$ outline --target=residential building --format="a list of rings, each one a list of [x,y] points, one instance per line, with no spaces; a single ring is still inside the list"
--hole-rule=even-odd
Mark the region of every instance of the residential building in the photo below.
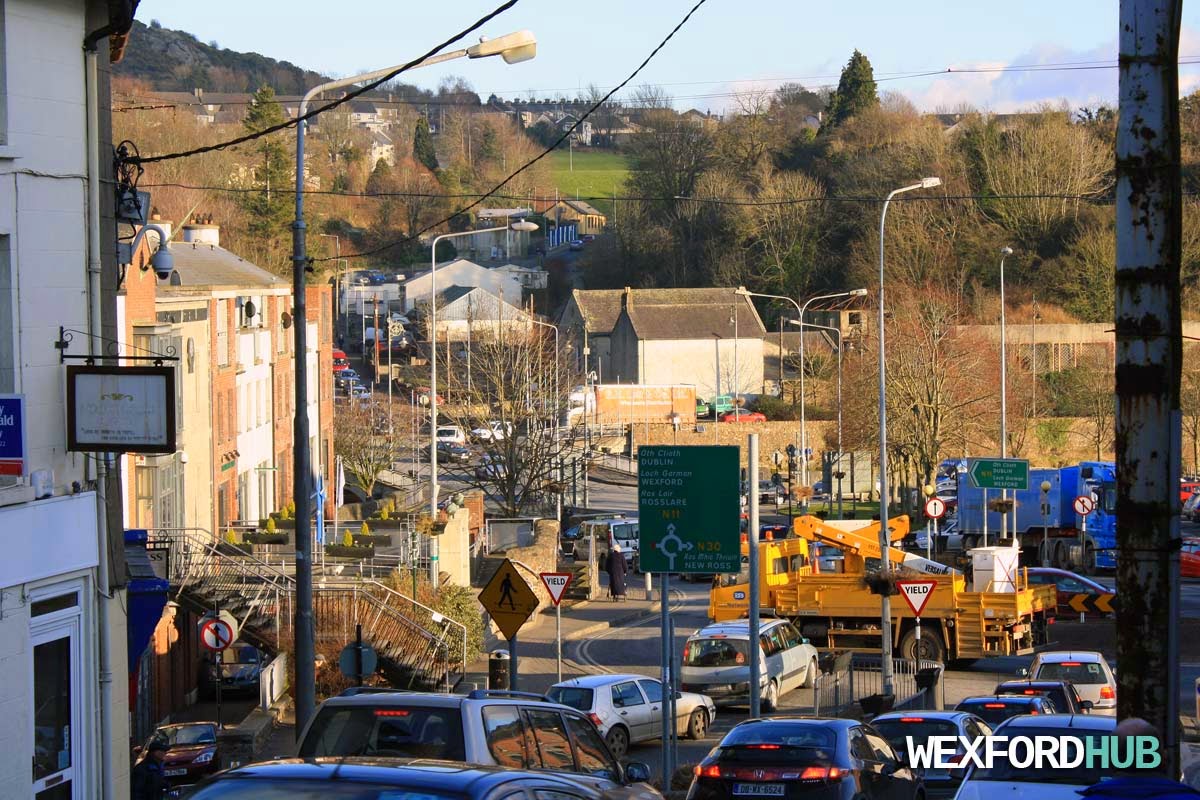
[[[458,286],[483,288],[507,302],[519,301],[522,296],[522,287],[520,281],[510,274],[481,266],[469,260],[462,258],[437,266],[436,277],[429,271],[418,273],[408,278],[403,285],[406,313],[419,303],[428,303],[432,288],[436,285],[439,290],[443,287]]]
[[[371,137],[368,163],[373,169],[381,160],[391,166],[395,165],[395,146],[391,138],[381,130],[371,130]]]
[[[548,279],[549,275],[547,271],[536,267],[525,267],[510,263],[494,268],[494,270],[515,277],[527,292],[532,292],[544,290],[548,287]]]
[[[497,337],[513,331],[527,331],[531,327],[530,316],[520,307],[500,298],[486,289],[477,287],[450,286],[438,292],[437,323],[437,341],[469,341],[473,338]]]
[[[542,213],[548,221],[552,221],[556,226],[575,224],[579,235],[591,234],[597,235],[603,232],[607,222],[606,216],[597,209],[585,201],[567,199],[563,198],[549,205]]]
[[[4,557],[0,561],[0,702],[5,722],[0,729],[0,791],[5,797],[117,798],[129,796],[126,579],[123,537],[104,497],[120,492],[119,476],[107,469],[114,459],[68,451],[65,356],[105,355],[106,341],[115,340],[112,287],[116,281],[109,67],[123,52],[136,5],[132,0],[5,0],[0,7],[0,363],[0,395],[18,395],[24,404],[4,398],[5,446],[19,460],[5,461],[0,480],[0,520]],[[100,203],[88,204],[89,188],[98,189]],[[96,282],[89,280],[89,267],[98,270]]]
[[[623,292],[619,290],[586,290],[574,289],[559,316],[558,325],[568,341],[574,341],[573,351],[576,355],[576,368],[585,375],[589,372],[596,372],[594,382],[606,382],[613,373],[611,357],[611,335],[620,314]]]

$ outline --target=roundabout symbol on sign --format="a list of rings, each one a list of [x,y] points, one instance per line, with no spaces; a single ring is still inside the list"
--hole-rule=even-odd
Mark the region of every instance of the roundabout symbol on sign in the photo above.
[[[667,527],[667,534],[660,539],[655,546],[668,561],[670,572],[675,570],[675,558],[683,552],[693,550],[693,542],[685,541],[675,533],[675,525],[670,523]]]

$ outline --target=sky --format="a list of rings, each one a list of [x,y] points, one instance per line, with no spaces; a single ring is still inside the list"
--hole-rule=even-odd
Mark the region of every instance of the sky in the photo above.
[[[1000,113],[1065,101],[1073,108],[1116,102],[1117,0],[854,0],[847,2],[792,0],[708,0],[629,86],[659,85],[673,97],[676,108],[721,111],[736,108],[739,93],[774,88],[786,80],[814,87],[835,86],[839,72],[855,48],[869,56],[881,91],[898,91],[924,111],[952,110],[964,104]],[[144,0],[137,18],[184,30],[233,50],[257,52],[338,78],[409,61],[495,9],[502,0],[340,0],[335,4],[314,0]],[[539,39],[536,59],[511,66],[496,58],[457,61],[410,72],[406,82],[433,89],[447,75],[463,76],[481,96],[574,96],[591,84],[608,89],[624,80],[693,6],[695,0],[598,0],[568,4],[555,0],[522,0],[480,30],[489,37],[527,28]],[[1182,92],[1200,88],[1200,3],[1184,3],[1180,55],[1180,79]],[[944,70],[985,69],[1037,65],[1055,67],[1041,70],[946,74]]]

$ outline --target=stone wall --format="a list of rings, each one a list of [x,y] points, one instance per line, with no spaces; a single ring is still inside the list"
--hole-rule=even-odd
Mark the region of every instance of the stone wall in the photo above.
[[[470,586],[470,532],[469,521],[470,515],[468,509],[460,509],[451,516],[442,515],[445,522],[445,530],[438,537],[439,570],[450,583],[461,586]]]

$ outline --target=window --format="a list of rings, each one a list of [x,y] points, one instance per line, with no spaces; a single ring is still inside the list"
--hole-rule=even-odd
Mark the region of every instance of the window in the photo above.
[[[324,757],[377,756],[444,759],[462,761],[465,755],[461,717],[459,708],[434,708],[386,704],[381,706],[327,706],[320,711],[300,744],[298,754],[301,758]]]
[[[582,711],[591,711],[593,706],[593,689],[578,687],[566,687],[558,686],[550,688],[548,695],[552,701]]]
[[[627,708],[642,705],[644,701],[633,680],[613,686],[611,690],[612,694],[612,703],[615,708]]]
[[[798,646],[803,643],[803,638],[792,624],[788,623],[780,627],[783,635],[786,648],[790,648]]]
[[[217,362],[218,366],[229,366],[229,335],[228,300],[220,299],[216,301],[216,320],[217,332],[216,336]]]
[[[746,640],[714,639],[697,639],[686,643],[683,658],[683,665],[690,667],[719,667],[741,665],[747,663],[748,648]]]
[[[890,744],[880,735],[876,732],[870,729],[864,728],[867,742],[870,746],[875,755],[875,759],[883,763],[895,762],[897,760],[894,752]]]
[[[659,681],[651,679],[647,679],[638,682],[649,703],[657,703],[662,702],[663,697],[662,686]]]
[[[155,499],[154,480],[155,469],[150,466],[137,466],[135,470],[135,522],[138,527],[148,528],[154,526],[154,503]]]
[[[784,649],[784,641],[781,635],[779,626],[777,626],[762,634],[760,638],[764,654],[769,657],[778,653]]]
[[[535,765],[545,769],[574,771],[575,765],[570,742],[559,713],[555,711],[528,709],[526,713],[529,726],[532,732],[535,744],[536,756],[533,760]]]
[[[68,609],[78,607],[79,597],[77,591],[59,595],[43,600],[34,601],[31,605],[31,617],[43,616]]]
[[[484,728],[488,749],[498,765],[502,767],[525,769],[529,767],[529,759],[526,747],[526,736],[519,709],[515,706],[489,706],[482,709]]]
[[[865,734],[861,728],[854,728],[849,735],[850,751],[852,756],[857,759],[869,761],[875,760],[875,754],[867,740]]]
[[[574,743],[579,762],[578,768],[581,772],[602,777],[619,782],[620,773],[607,748],[592,724],[582,718],[572,714],[565,714],[567,725]]]

